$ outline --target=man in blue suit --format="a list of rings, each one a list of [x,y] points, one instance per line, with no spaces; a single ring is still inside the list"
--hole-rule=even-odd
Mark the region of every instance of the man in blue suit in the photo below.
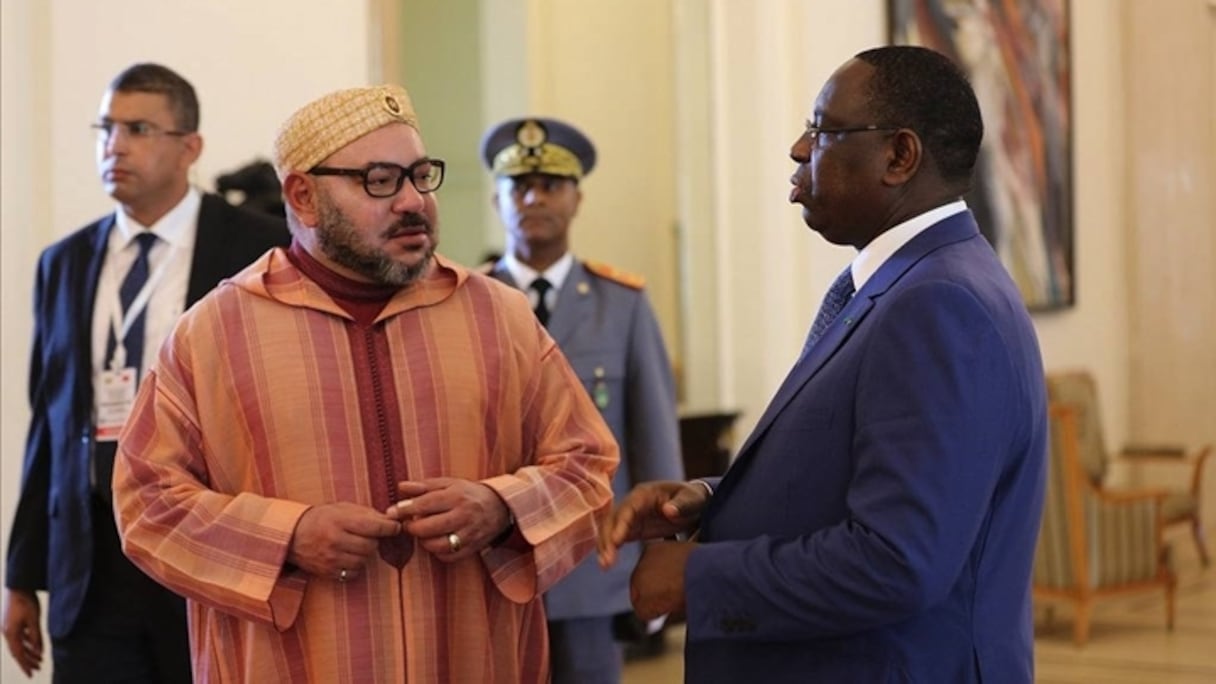
[[[142,574],[122,553],[111,506],[110,482],[116,439],[137,384],[180,313],[227,276],[232,275],[272,247],[289,241],[284,220],[234,208],[216,195],[204,195],[190,186],[187,174],[202,150],[197,97],[190,83],[164,65],[136,64],[119,74],[104,93],[97,122],[97,162],[104,188],[117,204],[117,210],[45,249],[39,261],[35,291],[35,326],[29,381],[31,411],[20,497],[9,537],[3,627],[10,652],[27,676],[40,667],[43,653],[38,591],[49,592],[48,624],[56,682],[189,682],[191,678],[184,601]]]
[[[664,542],[648,546],[632,578],[633,605],[641,616],[681,611],[687,614],[686,679],[693,682],[738,682],[761,673],[765,682],[1029,682],[1033,680],[1031,570],[1043,499],[1047,427],[1043,375],[1035,332],[1018,292],[960,198],[969,188],[983,129],[976,98],[962,73],[944,56],[922,48],[899,46],[864,51],[838,69],[820,92],[804,132],[790,150],[797,165],[790,200],[802,206],[804,222],[830,242],[858,249],[850,268],[832,285],[802,354],[723,478],[703,482],[647,484],[631,493],[601,537],[601,562],[610,563],[623,540],[700,530],[694,543]]]
[[[495,207],[506,230],[506,255],[492,266],[491,276],[528,293],[533,307],[600,409],[621,448],[621,465],[612,483],[616,497],[624,496],[635,483],[683,477],[674,386],[667,351],[640,279],[600,263],[576,260],[569,250],[569,228],[582,199],[579,180],[592,170],[596,160],[595,147],[582,132],[563,122],[547,118],[508,119],[487,131],[481,146],[483,160],[496,177]],[[620,566],[604,573],[590,557],[545,595],[554,683],[615,684],[620,681],[622,654],[612,626],[632,622],[628,593],[629,574],[641,549],[634,543],[622,549]]]

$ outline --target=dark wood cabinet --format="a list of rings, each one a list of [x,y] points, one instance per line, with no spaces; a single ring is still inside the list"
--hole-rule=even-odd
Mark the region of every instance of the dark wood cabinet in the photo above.
[[[729,465],[734,447],[733,425],[739,414],[737,411],[721,412],[687,413],[680,416],[680,432],[682,455],[686,478],[721,476]]]

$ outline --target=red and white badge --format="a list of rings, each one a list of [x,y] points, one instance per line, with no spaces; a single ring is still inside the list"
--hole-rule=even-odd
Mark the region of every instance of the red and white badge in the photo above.
[[[119,369],[102,371],[95,386],[96,400],[96,442],[115,442],[132,409],[136,393],[138,372],[136,368],[128,366]]]

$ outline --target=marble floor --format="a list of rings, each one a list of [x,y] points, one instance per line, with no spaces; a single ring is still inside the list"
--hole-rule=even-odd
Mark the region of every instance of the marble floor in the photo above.
[[[1216,566],[1202,569],[1187,534],[1172,538],[1178,564],[1177,618],[1172,632],[1165,629],[1164,598],[1160,593],[1148,593],[1096,603],[1089,642],[1081,649],[1072,644],[1071,610],[1060,605],[1050,625],[1041,618],[1036,628],[1036,681],[1042,684],[1209,684],[1216,681]],[[622,684],[662,684],[683,682],[682,652],[683,630],[675,625],[665,632],[665,648],[660,655],[628,661]]]

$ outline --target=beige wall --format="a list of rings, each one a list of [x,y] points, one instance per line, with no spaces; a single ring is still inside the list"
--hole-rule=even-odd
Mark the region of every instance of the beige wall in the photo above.
[[[1128,285],[1129,359],[1128,434],[1141,442],[1216,443],[1216,297],[1212,296],[1216,276],[1216,0],[1164,0],[1154,3],[1126,2],[1122,42],[1126,68],[1126,133],[1121,142],[1130,155],[1126,192],[1128,268],[1124,276]],[[1188,472],[1180,467],[1131,473],[1137,482],[1186,484]],[[1205,518],[1216,521],[1216,463],[1209,461],[1205,486]],[[1216,540],[1209,540],[1209,551],[1216,551]]]
[[[1079,2],[1072,2],[1073,130],[1075,250],[1076,306],[1062,311],[1034,315],[1047,370],[1085,366],[1097,375],[1111,444],[1121,443],[1127,434],[1128,364],[1128,300],[1125,186],[1128,159],[1122,103],[1125,97],[1123,78],[1124,54],[1120,44],[1122,32],[1122,2]]]
[[[398,26],[399,80],[409,91],[418,112],[428,154],[444,159],[447,164],[444,186],[440,194],[440,250],[444,255],[466,264],[476,264],[495,243],[487,241],[482,219],[489,202],[490,187],[478,153],[478,142],[483,126],[481,113],[483,85],[481,70],[482,45],[478,30],[480,0],[401,0],[398,6]]]
[[[276,127],[295,108],[328,90],[367,83],[373,74],[368,39],[370,28],[366,3],[313,0],[213,0],[191,3],[150,0],[58,0],[50,2],[4,0],[0,5],[0,68],[0,156],[2,160],[0,215],[0,387],[4,388],[0,421],[0,537],[7,538],[19,486],[28,411],[25,396],[34,262],[41,248],[110,209],[110,201],[100,190],[93,159],[93,136],[87,125],[95,118],[102,90],[116,73],[134,61],[161,61],[193,81],[200,98],[205,149],[195,173],[198,183],[210,187],[216,174],[237,168],[258,155],[268,155]],[[25,681],[4,648],[0,658],[0,681]],[[49,663],[34,681],[49,682]]]
[[[22,447],[29,415],[26,398],[26,367],[30,335],[31,288],[36,254],[52,237],[45,224],[50,213],[49,130],[46,116],[39,116],[50,96],[45,74],[51,45],[46,39],[49,17],[47,3],[24,2],[20,3],[0,2],[0,321],[0,389],[0,512],[0,537],[5,553],[21,474],[23,454]],[[0,653],[0,682],[23,680],[5,645]],[[34,681],[50,682],[48,667]]]
[[[1216,441],[1216,283],[1216,95],[1216,3],[1199,0],[1166,0],[1155,3],[1127,2],[1125,49],[1127,72],[1127,135],[1122,139],[1132,158],[1127,187],[1129,269],[1126,275],[1130,297],[1130,379],[1136,390],[1129,398],[1131,432],[1143,439],[1160,440],[1181,434],[1191,440]],[[1159,40],[1161,30],[1171,39]]]

